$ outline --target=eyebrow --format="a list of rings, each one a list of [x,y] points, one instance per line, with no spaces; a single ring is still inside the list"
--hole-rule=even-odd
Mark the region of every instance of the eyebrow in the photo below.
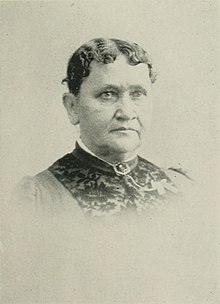
[[[144,86],[140,85],[132,85],[128,87],[130,88],[128,89],[135,90],[139,90],[145,93],[146,94],[147,94],[147,90]]]
[[[122,86],[120,86],[113,84],[106,84],[102,86],[95,89],[95,91],[99,92],[100,91],[114,90],[117,90],[118,91],[122,89]],[[128,87],[130,91],[131,90],[140,90],[144,92],[145,93],[147,93],[147,88],[146,90],[145,86],[137,84],[138,85],[131,85]],[[124,88],[123,89],[124,91]]]
[[[101,86],[96,89],[98,91],[103,90],[105,90],[103,91],[112,89],[115,90],[120,90],[121,88],[122,87],[112,84],[105,84]]]

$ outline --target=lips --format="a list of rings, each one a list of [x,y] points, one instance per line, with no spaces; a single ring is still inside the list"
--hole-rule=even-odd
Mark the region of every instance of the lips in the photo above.
[[[124,132],[123,131],[125,132],[128,131],[133,131],[139,133],[137,129],[128,127],[129,128],[123,127],[117,127],[119,128],[115,128],[111,130],[111,132],[120,131]]]

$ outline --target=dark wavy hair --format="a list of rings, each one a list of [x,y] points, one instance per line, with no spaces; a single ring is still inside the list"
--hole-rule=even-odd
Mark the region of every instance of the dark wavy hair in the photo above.
[[[89,76],[90,72],[89,66],[92,61],[101,62],[104,64],[113,63],[119,55],[123,55],[127,57],[129,65],[136,65],[140,63],[147,64],[149,72],[149,76],[153,84],[156,79],[156,74],[153,70],[152,62],[147,52],[137,44],[117,39],[109,39],[97,38],[99,39],[94,39],[84,44],[75,51],[70,58],[68,62],[67,73],[67,77],[62,80],[62,84],[67,83],[70,92],[77,96],[79,94],[80,88],[84,78]]]

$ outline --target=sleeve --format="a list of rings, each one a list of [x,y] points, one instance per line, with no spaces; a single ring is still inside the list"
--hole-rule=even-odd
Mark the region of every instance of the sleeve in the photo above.
[[[21,180],[15,187],[12,191],[10,200],[9,204],[11,205],[9,207],[13,209],[14,210],[20,211],[23,213],[34,213],[36,209],[37,205],[36,203],[37,201],[37,193],[38,191],[35,182],[34,178],[29,176],[25,176]]]
[[[63,212],[67,212],[71,210],[75,211],[77,215],[79,210],[78,204],[67,189],[47,170],[46,170],[33,177],[24,177],[18,184],[15,188],[12,194],[12,200],[11,207],[16,210],[17,210],[23,214],[29,214],[34,216],[39,215],[40,217],[43,215],[48,215],[52,216]]]
[[[194,181],[191,176],[192,175],[189,175],[187,171],[181,168],[175,167],[170,167],[164,171],[171,180],[179,191],[180,193],[184,195],[192,191],[194,185]]]
[[[35,216],[44,213],[48,211],[52,213],[56,207],[56,203],[61,201],[62,199],[60,192],[57,188],[53,181],[49,180],[47,174],[44,172],[40,174],[32,177],[30,176],[23,177],[19,183],[16,186],[12,192],[10,203],[10,207],[16,212],[16,211],[24,215],[27,214]]]
[[[34,289],[33,284],[36,270],[35,259],[37,253],[39,240],[43,232],[38,228],[43,227],[43,221],[40,221],[36,214],[36,206],[37,186],[36,188],[34,177],[24,177],[13,189],[9,198],[4,204],[2,223],[3,263],[3,274],[4,278],[3,283],[3,302],[6,303],[33,303],[32,299],[25,300],[26,293],[30,296],[28,285],[30,288]]]

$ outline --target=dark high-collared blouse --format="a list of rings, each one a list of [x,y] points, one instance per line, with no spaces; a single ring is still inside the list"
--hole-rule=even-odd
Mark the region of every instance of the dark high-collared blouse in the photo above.
[[[96,216],[109,215],[133,211],[138,213],[150,210],[155,210],[163,208],[170,202],[176,199],[180,194],[178,187],[173,179],[169,177],[168,171],[172,171],[174,179],[178,175],[184,175],[180,170],[163,170],[157,166],[139,156],[128,162],[124,163],[110,164],[90,154],[84,150],[76,143],[76,146],[72,153],[67,154],[58,160],[47,169],[33,177],[25,177],[19,186],[19,196],[21,200],[31,201],[30,208],[34,206],[36,210],[60,213],[64,210],[71,210],[78,214]]]

